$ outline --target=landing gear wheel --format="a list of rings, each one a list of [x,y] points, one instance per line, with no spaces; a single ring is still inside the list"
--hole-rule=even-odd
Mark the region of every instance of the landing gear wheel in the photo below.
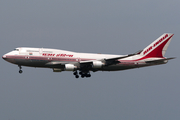
[[[20,69],[22,69],[21,65],[18,65],[19,69],[19,71],[20,75],[23,71]]]
[[[74,76],[77,78],[79,78],[79,75]]]
[[[78,74],[76,70],[73,74],[76,76]]]
[[[21,70],[19,70],[20,75],[23,71]]]
[[[83,79],[85,77],[83,73],[81,76]]]
[[[91,74],[87,74],[86,77],[91,77]]]
[[[90,71],[80,71],[78,72],[77,70],[73,72],[73,76],[74,74],[76,79],[77,78],[81,77],[82,78],[86,77],[88,77],[86,78],[91,77]],[[78,73],[79,73],[79,74],[78,75]]]
[[[79,72],[80,75],[82,75],[82,72]]]

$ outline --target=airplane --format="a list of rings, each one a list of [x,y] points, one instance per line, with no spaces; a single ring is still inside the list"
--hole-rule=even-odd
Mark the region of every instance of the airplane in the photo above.
[[[36,67],[46,68],[50,68],[54,71],[52,72],[72,71],[76,78],[83,77],[81,78],[87,77],[91,77],[91,76],[90,72],[103,71],[115,71],[124,70],[143,67],[156,65],[165,64],[169,61],[168,60],[174,59],[174,57],[170,58],[168,58],[164,57],[164,56],[172,38],[174,34],[169,33],[165,33],[162,35],[144,49],[137,52],[133,54],[123,55],[100,54],[86,53],[81,53],[63,50],[56,49],[38,48],[23,47],[19,47],[8,53],[2,56],[3,59],[11,63],[15,64],[19,66],[19,73],[23,72],[21,66]]]

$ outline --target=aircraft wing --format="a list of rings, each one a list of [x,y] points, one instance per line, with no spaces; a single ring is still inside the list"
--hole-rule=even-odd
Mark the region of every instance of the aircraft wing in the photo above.
[[[144,50],[140,50],[132,54],[129,54],[124,56],[113,58],[105,59],[103,60],[110,61],[118,61],[116,60],[125,58],[139,54]]]
[[[119,63],[121,62],[117,60],[125,58],[132,56],[136,54],[130,54],[128,55],[123,56],[119,57],[109,58],[105,59],[107,58],[103,59],[95,60],[84,61],[80,61],[80,64],[92,64],[94,62],[99,61],[105,64],[106,66]]]
[[[135,55],[136,54],[130,54],[128,55],[124,55],[126,56],[112,58],[105,59],[103,60],[110,61],[114,60],[112,61],[125,58]]]
[[[130,55],[121,56],[123,57],[118,57],[114,58],[104,59],[105,63],[106,67],[107,66],[120,63],[120,61],[118,61],[118,60],[126,58],[132,56],[137,55],[135,54],[128,54]]]

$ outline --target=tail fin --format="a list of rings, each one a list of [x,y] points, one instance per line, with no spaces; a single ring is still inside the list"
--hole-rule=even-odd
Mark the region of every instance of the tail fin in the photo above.
[[[165,33],[157,39],[144,49],[140,54],[140,55],[148,57],[164,57],[164,56],[169,45],[173,35],[175,34],[167,33]]]

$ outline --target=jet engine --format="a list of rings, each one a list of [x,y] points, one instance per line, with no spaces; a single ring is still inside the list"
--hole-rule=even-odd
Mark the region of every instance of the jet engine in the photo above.
[[[58,68],[53,68],[53,72],[62,72],[62,69]]]
[[[65,71],[73,71],[78,67],[73,65],[73,64],[65,64]]]
[[[93,61],[93,63],[92,67],[95,68],[100,68],[105,64],[100,61]]]

